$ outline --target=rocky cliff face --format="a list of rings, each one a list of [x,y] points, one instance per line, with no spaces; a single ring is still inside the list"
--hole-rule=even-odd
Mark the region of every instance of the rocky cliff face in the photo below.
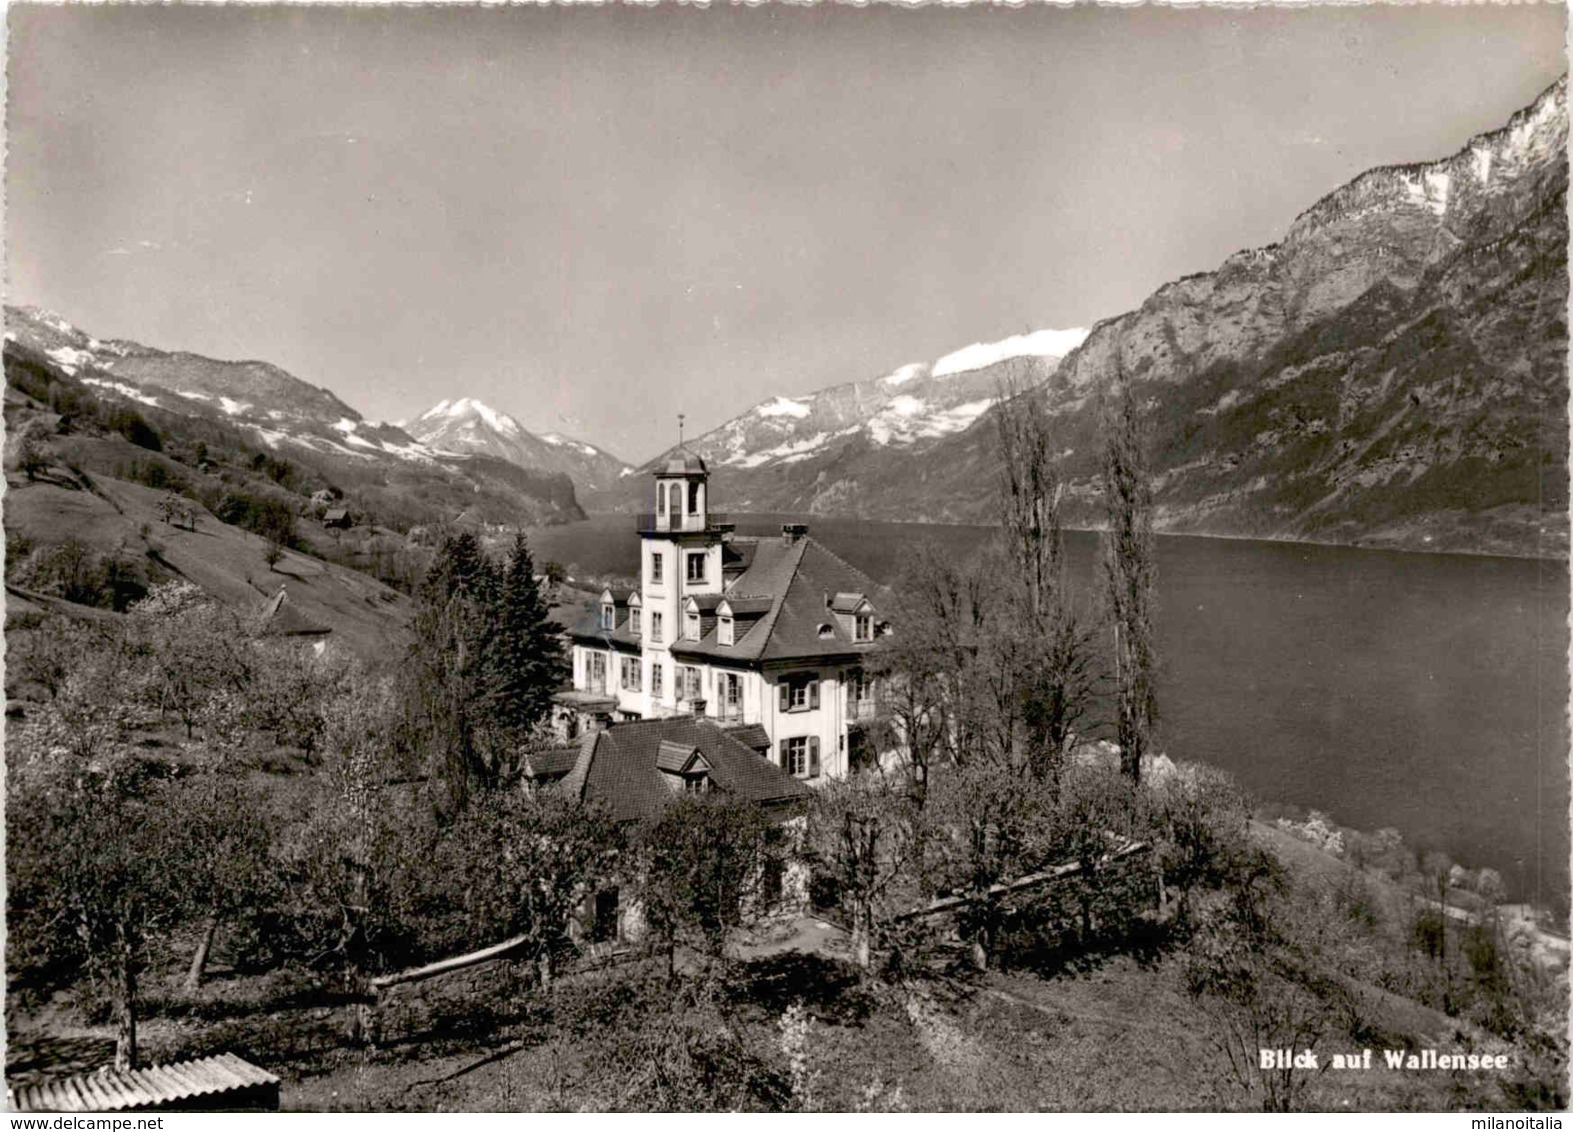
[[[1281,243],[1232,255],[1216,270],[1167,284],[1134,311],[1102,322],[1038,389],[1062,432],[1072,523],[1097,523],[1098,392],[1123,375],[1131,381],[1145,418],[1161,530],[1469,551],[1562,555],[1567,553],[1567,111],[1565,78],[1504,126],[1434,163],[1369,170],[1296,218]],[[996,462],[993,413],[919,453],[886,451],[878,462],[827,467],[814,499],[835,499],[835,510],[877,518],[988,521]],[[728,479],[717,478],[717,502],[732,495]]]

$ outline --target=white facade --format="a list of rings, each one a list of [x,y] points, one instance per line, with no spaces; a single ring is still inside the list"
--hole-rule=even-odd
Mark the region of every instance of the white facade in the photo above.
[[[715,618],[717,601],[726,593],[722,554],[728,529],[712,521],[705,508],[706,480],[701,464],[697,469],[656,475],[657,513],[640,518],[641,569],[639,590],[619,604],[617,594],[602,594],[613,609],[608,639],[592,643],[581,636],[572,645],[575,692],[603,694],[613,719],[656,718],[700,712],[720,723],[759,724],[770,739],[769,759],[809,783],[844,776],[849,771],[848,726],[874,716],[874,702],[859,662],[836,657],[757,661],[682,654],[692,598],[709,599],[709,617]],[[826,609],[827,622],[837,617]],[[722,632],[720,644],[731,644]]]

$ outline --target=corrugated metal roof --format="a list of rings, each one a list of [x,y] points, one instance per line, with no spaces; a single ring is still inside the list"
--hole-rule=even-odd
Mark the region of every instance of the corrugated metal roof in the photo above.
[[[212,1097],[216,1107],[223,1107],[225,1094],[260,1088],[277,1088],[280,1078],[227,1052],[208,1058],[126,1071],[107,1070],[96,1073],[51,1080],[9,1091],[9,1107],[15,1111],[50,1112],[104,1112],[163,1107]]]

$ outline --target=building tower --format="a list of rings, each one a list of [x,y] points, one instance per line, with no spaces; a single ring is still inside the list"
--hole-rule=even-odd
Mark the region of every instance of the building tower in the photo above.
[[[647,692],[647,717],[702,711],[706,694],[698,678],[698,669],[679,668],[668,651],[672,643],[682,639],[686,630],[685,607],[689,597],[710,595],[713,603],[724,590],[722,544],[732,529],[723,516],[708,509],[708,471],[703,460],[681,445],[655,473],[656,511],[641,516],[638,528],[641,539],[641,635],[645,668],[643,684]]]

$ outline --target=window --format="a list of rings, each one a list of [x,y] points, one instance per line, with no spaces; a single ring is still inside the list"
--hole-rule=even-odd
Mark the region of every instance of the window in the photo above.
[[[700,636],[701,621],[700,616],[697,612],[690,612],[686,615],[685,638],[691,640],[698,640]]]
[[[653,551],[651,558],[651,567],[650,580],[652,584],[661,584],[663,581],[663,565],[664,561],[662,553],[658,551]]]
[[[684,776],[684,793],[689,794],[703,794],[709,791],[710,783],[708,775],[702,773]]]
[[[701,682],[701,670],[694,666],[678,666],[678,699],[695,700],[702,697]]]
[[[657,491],[658,514],[664,517],[667,513],[667,494],[665,488],[658,486]]]
[[[742,715],[742,681],[740,676],[734,673],[723,673],[718,676],[719,682],[720,714],[723,719],[740,719]]]
[[[873,622],[871,613],[858,613],[855,617],[855,641],[869,641],[873,639]]]
[[[590,653],[589,660],[589,686],[591,691],[598,692],[606,692],[606,657],[602,652]]]
[[[780,742],[780,753],[782,769],[798,778],[814,778],[820,775],[820,743],[817,736],[787,738]]]
[[[603,603],[601,607],[600,626],[603,630],[612,630],[615,626],[615,606],[611,603]]]
[[[627,623],[628,632],[633,636],[639,636],[641,629],[641,620],[640,608],[636,603],[630,602],[630,611]]]
[[[661,643],[663,640],[663,614],[659,611],[652,611],[650,615],[650,640],[654,643]]]
[[[706,553],[701,552],[687,554],[686,573],[687,581],[691,583],[704,583],[706,576]]]
[[[734,623],[733,618],[724,616],[719,619],[718,626],[718,644],[725,646],[730,646],[734,644]]]
[[[675,521],[680,518],[681,500],[681,490],[680,485],[676,483],[672,483],[669,488],[670,504],[670,518]]]
[[[695,515],[699,513],[699,504],[701,485],[696,481],[691,481],[688,486],[688,514]]]
[[[653,662],[651,666],[651,688],[652,696],[658,699],[663,695],[664,680],[663,665],[659,662]]]
[[[816,674],[798,674],[783,678],[779,683],[779,706],[781,711],[802,711],[819,709],[819,681]]]
[[[638,658],[628,657],[622,657],[620,664],[620,679],[622,690],[637,691],[641,689],[640,664]]]
[[[871,698],[871,682],[862,669],[852,669],[848,675],[849,697],[854,704],[862,704]]]

